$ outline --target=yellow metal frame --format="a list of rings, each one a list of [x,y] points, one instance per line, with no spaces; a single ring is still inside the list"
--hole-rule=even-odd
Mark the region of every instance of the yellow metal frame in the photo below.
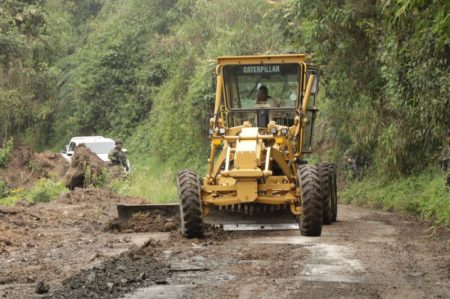
[[[299,187],[295,184],[297,172],[295,161],[302,153],[304,133],[308,121],[306,114],[315,77],[312,73],[306,83],[307,62],[307,56],[302,54],[283,55],[231,56],[218,58],[218,64],[216,68],[216,94],[214,110],[214,115],[210,122],[212,133],[208,172],[202,183],[202,201],[205,214],[208,210],[208,205],[225,206],[246,203],[257,203],[271,205],[289,204],[292,214],[297,215],[301,213],[300,203],[301,199]],[[266,134],[250,136],[242,135],[251,125],[247,123],[237,127],[227,128],[224,123],[225,115],[230,109],[222,98],[224,91],[223,66],[228,65],[251,64],[258,65],[271,63],[297,63],[302,66],[299,87],[303,102],[295,108],[299,115],[295,117],[294,125],[287,127],[280,126],[273,123],[268,126],[279,132],[283,128],[289,132],[288,136],[280,135]],[[247,168],[239,169],[229,169],[230,161],[234,161],[237,155],[252,157],[252,155],[242,151],[238,153],[236,149],[238,143],[244,143],[248,141],[258,149],[254,153],[255,161],[243,159]],[[271,163],[276,163],[282,171],[283,175],[273,175],[267,166]],[[222,151],[216,159],[216,154],[219,147],[222,147]],[[260,178],[264,178],[266,182],[261,184],[256,181]],[[220,133],[220,129],[227,131],[224,135]],[[265,164],[265,170],[260,166]],[[221,169],[224,164],[226,169]]]

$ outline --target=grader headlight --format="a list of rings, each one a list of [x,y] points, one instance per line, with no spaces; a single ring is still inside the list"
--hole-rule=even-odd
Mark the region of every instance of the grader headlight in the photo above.
[[[213,138],[212,141],[213,145],[217,145],[215,146],[221,145],[222,141],[222,139],[220,138]]]
[[[284,138],[283,136],[277,136],[275,139],[275,143],[280,145],[283,144]]]

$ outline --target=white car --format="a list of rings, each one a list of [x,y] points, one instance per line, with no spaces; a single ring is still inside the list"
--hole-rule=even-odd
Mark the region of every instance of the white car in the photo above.
[[[110,138],[106,138],[102,136],[81,136],[77,137],[73,137],[61,153],[66,161],[71,162],[71,159],[74,154],[75,147],[80,144],[84,144],[103,161],[106,163],[110,163],[108,156],[109,152],[115,147],[115,141]],[[130,164],[127,159],[128,169],[130,169]],[[123,149],[124,152],[127,152],[127,149]]]

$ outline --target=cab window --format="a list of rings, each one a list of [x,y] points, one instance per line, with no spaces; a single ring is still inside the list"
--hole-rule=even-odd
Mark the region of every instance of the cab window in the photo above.
[[[300,65],[295,63],[290,64],[272,64],[250,65],[226,65],[223,69],[224,77],[225,97],[231,110],[238,109],[279,108],[283,109],[297,107],[299,99]]]

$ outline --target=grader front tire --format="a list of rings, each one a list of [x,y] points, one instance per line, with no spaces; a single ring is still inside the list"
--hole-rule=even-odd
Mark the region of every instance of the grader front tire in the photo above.
[[[298,175],[299,185],[301,189],[302,213],[299,225],[301,234],[304,236],[320,236],[322,229],[322,218],[323,214],[322,207],[322,199],[320,185],[319,175],[317,167],[312,165],[304,165],[299,168]]]
[[[181,231],[184,236],[189,238],[203,237],[203,222],[201,210],[200,193],[199,181],[195,172],[191,170],[182,170],[177,176],[180,211],[181,227]]]

